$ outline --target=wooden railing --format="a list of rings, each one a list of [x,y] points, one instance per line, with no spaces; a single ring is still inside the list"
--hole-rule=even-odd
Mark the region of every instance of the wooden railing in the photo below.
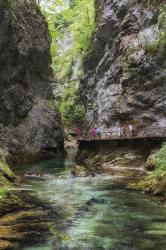
[[[101,132],[101,135],[97,135],[94,137],[92,136],[91,131],[83,131],[77,138],[78,141],[85,141],[104,140],[127,140],[132,139],[157,138],[166,138],[166,127],[160,127],[158,128],[146,128],[137,130],[133,130],[132,133],[128,131],[123,131],[125,132],[121,133],[117,131],[105,130]]]

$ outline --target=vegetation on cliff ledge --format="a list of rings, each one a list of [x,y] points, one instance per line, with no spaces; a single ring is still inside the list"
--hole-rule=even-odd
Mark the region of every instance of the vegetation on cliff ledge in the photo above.
[[[160,21],[160,28],[161,30],[159,35],[156,41],[148,45],[148,52],[152,54],[156,54],[157,52],[162,51],[164,52],[166,45],[166,5],[163,5],[165,6],[160,9],[161,12],[160,17],[159,23]],[[164,54],[165,56],[165,53]]]
[[[147,176],[142,179],[140,179],[140,181],[136,183],[132,183],[127,186],[130,188],[140,190],[150,193],[152,193],[156,195],[160,195],[166,197],[166,143],[164,143],[161,148],[156,154],[155,161],[155,170],[153,171]]]

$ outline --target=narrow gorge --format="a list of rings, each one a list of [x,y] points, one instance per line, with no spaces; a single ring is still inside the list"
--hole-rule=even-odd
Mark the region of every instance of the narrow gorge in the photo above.
[[[19,250],[165,250],[166,220],[166,110],[166,5],[164,0],[64,0],[60,1],[48,0],[0,0],[0,197],[0,249]]]

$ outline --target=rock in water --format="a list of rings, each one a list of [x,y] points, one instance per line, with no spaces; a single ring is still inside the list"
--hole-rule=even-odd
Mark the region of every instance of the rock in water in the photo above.
[[[23,163],[49,157],[58,157],[62,156],[64,152],[63,131],[60,114],[58,110],[54,108],[51,101],[52,97],[52,92],[50,82],[53,81],[52,76],[50,50],[50,41],[47,24],[34,0],[18,0],[12,5],[12,1],[4,0],[0,2],[1,15],[0,38],[0,91],[0,151],[7,155],[8,159],[16,163]]]
[[[85,177],[89,176],[90,172],[89,174],[89,170],[82,166],[77,165],[74,169],[75,170],[72,170],[71,174],[75,176],[76,177]]]

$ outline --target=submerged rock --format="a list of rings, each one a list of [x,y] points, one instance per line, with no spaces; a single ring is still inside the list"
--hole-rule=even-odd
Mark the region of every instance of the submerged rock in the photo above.
[[[24,177],[30,179],[28,178],[33,179],[37,179],[41,180],[49,177],[51,176],[42,172],[39,173],[28,173],[24,174]]]
[[[106,202],[106,200],[102,198],[92,198],[86,202],[86,205],[101,204],[107,203]]]

